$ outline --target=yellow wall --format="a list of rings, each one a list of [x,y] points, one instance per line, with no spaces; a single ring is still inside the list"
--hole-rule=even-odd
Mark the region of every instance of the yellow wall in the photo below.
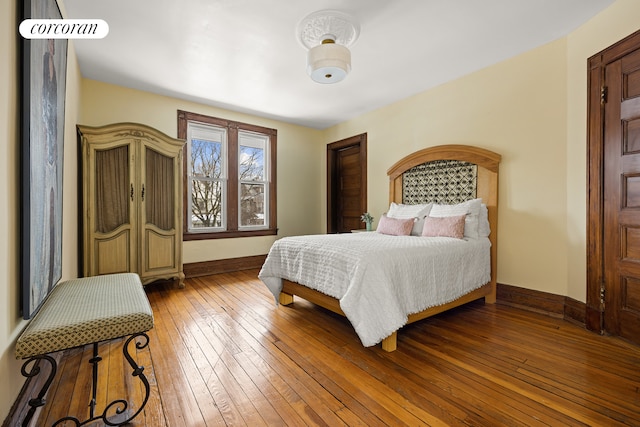
[[[19,258],[18,223],[19,211],[17,206],[19,202],[17,183],[19,179],[18,161],[19,117],[17,107],[18,91],[17,87],[18,71],[13,58],[17,58],[17,33],[15,29],[16,2],[0,2],[0,50],[2,57],[12,59],[0,61],[0,157],[2,176],[0,180],[0,203],[3,207],[0,211],[0,234],[6,237],[0,240],[0,303],[2,307],[0,311],[0,420],[4,419],[23,382],[19,372],[19,365],[13,354],[13,343],[23,324],[20,319],[19,306]]]
[[[320,161],[326,148],[322,142],[322,132],[312,129],[248,115],[122,87],[87,79],[83,80],[83,91],[81,124],[95,126],[124,121],[139,122],[153,127],[173,137],[177,137],[177,109],[278,129],[277,154],[277,188],[279,237],[290,235],[319,233],[324,231],[324,200],[321,196],[325,182],[320,180],[325,165]],[[275,240],[275,236],[192,241],[183,242],[184,262],[188,263],[266,254]]]

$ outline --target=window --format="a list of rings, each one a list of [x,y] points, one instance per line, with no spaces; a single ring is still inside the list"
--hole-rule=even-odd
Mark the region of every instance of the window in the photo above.
[[[239,153],[238,159],[239,163],[239,171],[238,176],[240,188],[239,199],[240,219],[239,228],[264,227],[268,224],[268,214],[265,210],[268,196],[268,163],[265,155],[270,139],[265,135],[239,131],[238,135]]]
[[[223,213],[225,212],[227,166],[226,168],[227,146],[226,129],[207,126],[197,123],[187,123],[187,188],[190,195],[187,199],[188,204],[187,227],[188,231],[221,231],[225,229],[226,223]]]
[[[277,130],[182,111],[178,111],[178,137],[186,140],[184,156],[184,240],[266,235],[276,234],[275,159],[277,136]]]

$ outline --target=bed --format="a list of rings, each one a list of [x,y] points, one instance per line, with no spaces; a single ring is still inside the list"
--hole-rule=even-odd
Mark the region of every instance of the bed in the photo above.
[[[380,343],[385,351],[396,351],[398,330],[405,325],[481,298],[487,303],[494,303],[496,298],[498,178],[500,155],[482,148],[464,145],[441,145],[420,150],[401,159],[388,170],[390,210],[380,219],[377,232],[284,237],[273,244],[259,275],[279,304],[290,305],[297,296],[348,318],[365,347]],[[428,221],[456,220],[456,234],[464,228],[464,235],[434,234],[424,233],[435,237],[421,237],[422,224],[417,219]],[[415,212],[419,212],[408,227],[403,215],[409,217]],[[395,233],[395,225],[400,226],[406,231]],[[465,210],[462,216],[453,218],[461,209]],[[394,224],[389,232],[387,224]]]

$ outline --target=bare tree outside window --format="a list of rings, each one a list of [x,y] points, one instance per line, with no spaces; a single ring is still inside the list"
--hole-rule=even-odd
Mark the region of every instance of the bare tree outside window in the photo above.
[[[185,165],[184,172],[183,240],[196,240],[277,235],[276,175],[277,130],[255,125],[178,110],[178,137],[186,140],[184,156]]]
[[[264,147],[256,147],[244,145],[240,145],[240,152],[239,156],[240,204],[241,213],[240,226],[261,226],[265,224],[265,178]],[[265,141],[259,141],[263,146]]]
[[[222,143],[193,139],[191,143],[191,167],[192,173],[191,202],[192,227],[199,228],[222,227],[222,200],[223,170],[221,162]]]

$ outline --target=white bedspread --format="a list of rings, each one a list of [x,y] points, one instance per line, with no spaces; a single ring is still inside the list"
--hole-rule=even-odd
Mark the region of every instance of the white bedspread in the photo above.
[[[490,281],[490,243],[489,239],[461,240],[444,237],[428,238],[412,236],[390,236],[372,232],[363,233],[318,235],[282,238],[274,243],[260,272],[259,276],[273,294],[277,304],[283,278],[309,287],[338,299],[342,310],[353,326],[364,346],[373,346],[407,323],[408,315],[431,307],[447,303],[481,286]]]

